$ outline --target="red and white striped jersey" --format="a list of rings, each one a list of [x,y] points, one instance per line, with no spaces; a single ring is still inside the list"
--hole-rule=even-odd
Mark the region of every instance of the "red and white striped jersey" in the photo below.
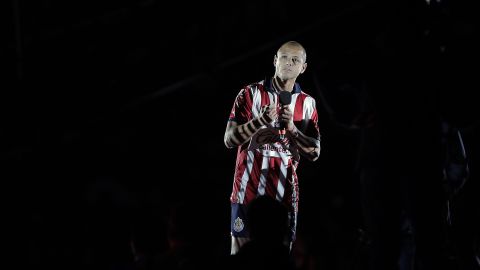
[[[266,194],[284,203],[290,210],[297,211],[299,194],[296,170],[300,159],[299,152],[295,144],[287,136],[281,141],[278,135],[278,120],[274,120],[257,131],[250,141],[238,147],[233,187],[230,199],[232,203],[247,204],[257,196]],[[271,85],[271,79],[267,79],[247,86],[238,93],[228,121],[234,121],[241,125],[259,116],[262,106],[273,104],[280,108],[278,92]],[[317,123],[318,119],[315,100],[301,90],[297,82],[292,92],[292,100],[289,108],[293,113],[293,120],[296,127],[309,137],[320,139],[319,127]]]

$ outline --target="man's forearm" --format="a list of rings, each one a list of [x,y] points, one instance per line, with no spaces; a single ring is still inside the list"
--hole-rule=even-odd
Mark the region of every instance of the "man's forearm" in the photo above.
[[[225,135],[224,140],[226,147],[232,148],[243,144],[249,140],[262,126],[266,124],[261,118],[255,118],[246,123],[241,125],[237,125],[237,123],[233,121],[229,122]]]
[[[290,135],[296,144],[301,154],[307,158],[312,161],[314,161],[319,158],[321,146],[320,145],[320,140],[315,138],[310,137],[306,135],[299,130],[295,128],[294,130],[290,132]]]

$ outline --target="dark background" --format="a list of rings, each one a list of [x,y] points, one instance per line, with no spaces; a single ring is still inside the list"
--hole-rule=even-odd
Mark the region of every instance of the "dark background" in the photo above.
[[[22,255],[31,266],[60,265],[70,268],[93,268],[114,269],[132,260],[128,244],[132,223],[141,226],[153,224],[152,237],[163,247],[166,218],[171,208],[180,203],[187,203],[192,209],[191,230],[210,239],[205,245],[216,255],[229,253],[229,197],[232,184],[236,151],[223,146],[223,137],[227,119],[236,94],[245,85],[273,75],[273,56],[284,41],[296,40],[304,45],[308,54],[308,70],[298,78],[304,90],[316,98],[322,139],[322,155],[314,164],[303,159],[299,169],[301,195],[299,225],[299,241],[321,269],[351,269],[358,260],[357,229],[361,227],[358,179],[355,169],[360,131],[347,128],[358,111],[355,94],[361,87],[363,76],[374,77],[376,51],[394,49],[402,52],[404,44],[421,44],[428,55],[425,73],[438,94],[436,109],[462,131],[471,167],[471,177],[455,200],[455,233],[459,245],[469,245],[475,230],[471,221],[478,217],[479,107],[473,96],[477,90],[478,64],[478,28],[472,3],[465,1],[445,1],[432,5],[419,1],[391,1],[291,1],[171,2],[151,0],[98,1],[16,0],[2,2],[2,29],[1,58],[4,77],[1,95],[2,118],[1,149],[7,205],[26,229],[21,231]],[[400,68],[408,69],[417,63],[411,62]],[[384,42],[391,36],[397,37],[392,43]]]

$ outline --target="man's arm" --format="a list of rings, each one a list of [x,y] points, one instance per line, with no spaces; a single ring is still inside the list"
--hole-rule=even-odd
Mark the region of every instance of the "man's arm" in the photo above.
[[[290,138],[294,141],[297,146],[301,155],[312,161],[317,160],[320,154],[320,139],[308,136],[302,132],[294,125],[293,120],[293,114],[290,110],[288,105],[283,105],[281,111],[280,116],[280,120],[287,124],[287,130]]]
[[[294,126],[293,130],[289,130],[290,138],[294,139],[293,140],[296,144],[298,148],[300,153],[309,160],[314,161],[318,159],[320,155],[320,151],[321,149],[320,144],[320,140],[306,135],[299,130]]]
[[[232,120],[228,122],[225,133],[224,138],[224,142],[227,147],[231,148],[239,146],[250,140],[253,135],[263,126],[271,122],[277,115],[276,111],[273,106],[264,106],[261,110],[260,115],[244,124],[239,125],[236,121]]]

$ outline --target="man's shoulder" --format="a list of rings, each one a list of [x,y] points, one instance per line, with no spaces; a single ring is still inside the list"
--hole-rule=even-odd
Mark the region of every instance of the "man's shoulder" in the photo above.
[[[259,81],[247,84],[242,87],[239,92],[240,95],[251,95],[251,96],[255,95],[256,92],[260,92],[265,91],[265,89],[264,80],[260,81]]]
[[[258,90],[262,90],[264,89],[265,81],[266,80],[263,80],[255,82],[251,83],[248,83],[248,84],[244,86],[244,89]]]
[[[313,101],[314,102],[315,102],[315,98],[314,97],[303,90],[301,90],[298,94],[305,99],[309,99]]]

